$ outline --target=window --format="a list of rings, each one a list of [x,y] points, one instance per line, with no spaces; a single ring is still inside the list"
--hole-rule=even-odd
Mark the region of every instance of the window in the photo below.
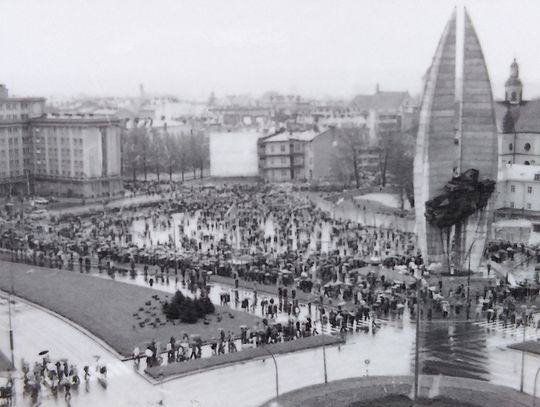
[[[286,150],[286,145],[285,144],[281,144],[281,152],[285,152]]]
[[[511,185],[511,188],[510,189],[513,194],[515,191],[515,185]]]
[[[532,192],[532,186],[528,186],[527,189],[527,191],[530,195]]]
[[[517,94],[514,90],[511,94],[511,101],[515,102],[516,100],[517,102]]]
[[[533,231],[536,232],[540,232],[540,224],[533,224]]]
[[[514,208],[515,206],[514,202],[510,202],[510,208]]]
[[[540,181],[540,173],[534,175],[534,180],[536,181]]]
[[[531,204],[529,203],[527,203],[527,209],[531,210],[529,209],[531,209]]]
[[[525,143],[524,148],[526,151],[529,151],[531,147],[530,143]]]
[[[511,152],[513,149],[513,144],[511,143],[510,142],[508,147]]]

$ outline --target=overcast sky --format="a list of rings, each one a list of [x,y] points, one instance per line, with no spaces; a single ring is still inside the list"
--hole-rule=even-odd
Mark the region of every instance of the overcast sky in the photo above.
[[[501,97],[512,59],[516,57],[521,66],[525,97],[540,97],[540,1],[464,0],[455,1],[428,0],[193,0],[0,0],[0,82],[6,83],[12,92],[19,95],[66,95],[82,93],[93,95],[135,95],[141,82],[149,93],[169,93],[185,98],[206,99],[212,90],[218,95],[238,93],[260,93],[268,89],[314,96],[350,97],[357,93],[372,93],[377,82],[382,90],[407,90],[414,94],[419,92],[422,77],[430,63],[444,26],[456,4],[467,6],[483,47],[496,97]]]

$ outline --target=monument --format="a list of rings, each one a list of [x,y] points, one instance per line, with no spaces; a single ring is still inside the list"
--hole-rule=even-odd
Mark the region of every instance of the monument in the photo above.
[[[462,43],[457,44],[457,15],[455,10],[444,30],[431,65],[426,77],[421,108],[414,167],[414,185],[416,220],[416,230],[420,250],[427,266],[440,265],[444,271],[477,270],[480,264],[491,224],[495,198],[493,194],[497,170],[497,135],[494,105],[489,77],[481,47],[469,15],[465,9],[464,14]],[[456,51],[462,51],[462,64],[457,67]]]

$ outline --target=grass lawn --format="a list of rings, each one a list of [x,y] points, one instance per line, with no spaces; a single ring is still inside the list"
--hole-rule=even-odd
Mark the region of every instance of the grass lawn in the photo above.
[[[226,332],[231,331],[236,335],[240,334],[239,326],[243,324],[251,327],[262,320],[258,317],[244,312],[240,312],[216,305],[216,313],[208,316],[209,324],[205,325],[201,320],[194,324],[186,324],[166,322],[153,327],[147,323],[141,328],[138,324],[148,318],[153,322],[157,316],[164,322],[165,318],[161,311],[161,304],[151,297],[158,295],[162,301],[166,298],[166,294],[157,290],[89,276],[75,272],[43,268],[19,263],[0,262],[0,290],[9,291],[11,286],[11,272],[13,270],[14,294],[53,311],[83,327],[107,343],[123,356],[131,356],[134,347],[139,346],[142,350],[153,338],[164,344],[173,336],[179,340],[184,333],[201,335],[203,342],[218,334],[218,327],[223,328]],[[152,301],[150,306],[144,305],[148,301]],[[218,323],[218,315],[223,319]]]
[[[145,372],[155,379],[165,378],[165,377],[184,374],[227,364],[247,361],[251,359],[266,356],[270,357],[263,347],[245,349],[235,353],[231,353],[177,363],[146,369]],[[303,350],[321,346],[322,340],[321,336],[313,336],[291,341],[268,345],[264,347],[275,355]],[[345,342],[342,338],[328,335],[324,336],[325,345],[334,345]]]
[[[11,370],[12,366],[11,361],[4,353],[0,351],[0,372],[3,372]]]
[[[373,400],[357,402],[352,403],[349,407],[415,407],[419,406],[440,407],[479,407],[475,405],[445,398],[437,398],[432,400],[426,399],[420,399],[415,402],[405,396],[395,395]]]

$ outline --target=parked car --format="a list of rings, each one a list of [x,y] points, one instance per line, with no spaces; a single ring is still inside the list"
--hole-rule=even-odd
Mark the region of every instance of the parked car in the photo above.
[[[45,219],[49,218],[49,214],[47,210],[43,209],[39,209],[31,212],[28,216],[31,219],[39,220],[41,219]]]
[[[39,206],[40,205],[45,205],[49,204],[49,200],[46,199],[42,197],[38,197],[33,200],[34,204]]]

